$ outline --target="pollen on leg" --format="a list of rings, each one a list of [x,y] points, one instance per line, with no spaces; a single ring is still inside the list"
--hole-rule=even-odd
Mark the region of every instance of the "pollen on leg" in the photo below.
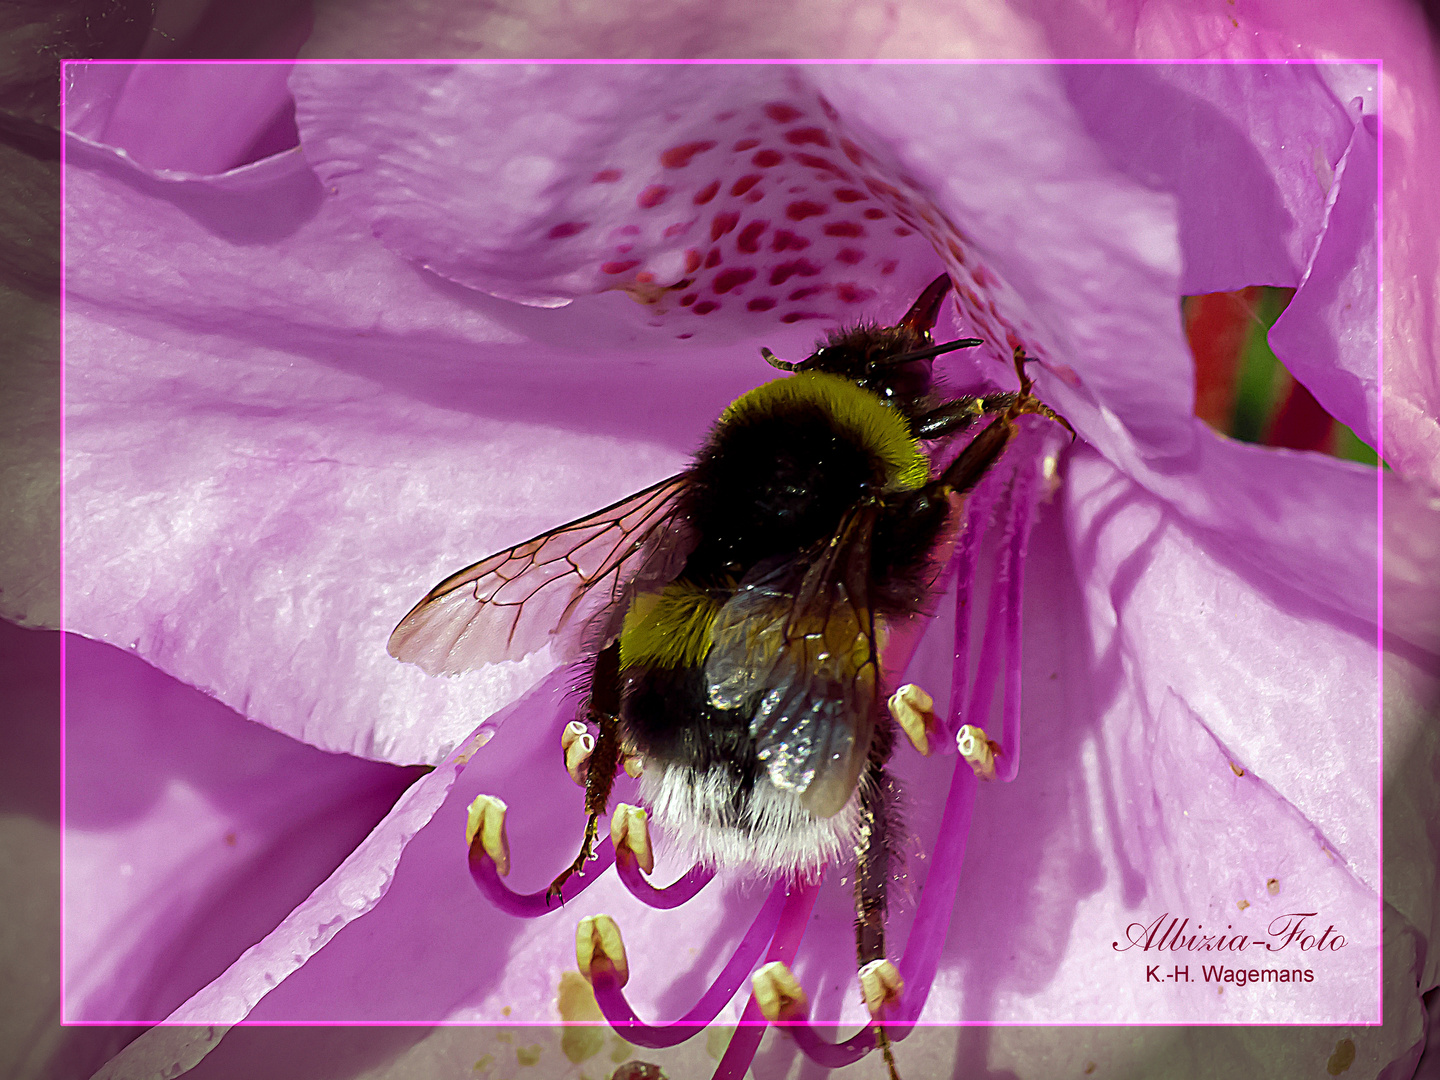
[[[641,870],[648,875],[654,868],[654,861],[648,826],[648,813],[641,807],[620,803],[612,816],[610,833],[617,855],[624,849],[633,854]]]
[[[502,877],[507,876],[510,868],[510,856],[505,826],[506,804],[497,797],[481,794],[468,807],[466,834],[467,846],[472,846],[478,837],[485,852],[495,864],[496,872]]]
[[[580,974],[593,985],[596,977],[608,975],[614,978],[618,986],[623,987],[629,979],[628,961],[618,926],[610,915],[600,914],[582,918],[577,926],[576,937],[576,960]]]
[[[977,777],[983,780],[993,780],[996,774],[993,754],[999,745],[988,739],[983,729],[972,725],[965,725],[960,728],[956,738],[957,751],[971,766]]]
[[[570,721],[562,732],[561,743],[567,772],[575,783],[582,787],[586,785],[589,759],[594,750],[595,740],[584,724],[578,721]]]
[[[899,688],[891,697],[888,704],[892,716],[915,748],[921,755],[929,755],[927,730],[937,723],[932,697],[918,686],[908,684]]]
[[[884,1007],[899,1004],[904,988],[904,982],[894,964],[889,959],[879,959],[866,964],[859,971],[861,990],[867,1008],[872,1016],[879,1016]]]
[[[757,970],[752,977],[752,986],[756,1003],[765,1019],[772,1022],[780,1020],[803,1019],[808,1011],[808,1000],[800,984],[784,962],[774,961]]]

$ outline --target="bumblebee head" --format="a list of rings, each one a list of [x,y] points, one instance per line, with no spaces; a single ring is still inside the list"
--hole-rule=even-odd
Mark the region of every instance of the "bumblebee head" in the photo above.
[[[981,339],[964,339],[936,345],[930,335],[943,300],[952,285],[948,275],[941,275],[929,284],[902,319],[895,326],[881,327],[869,323],[833,333],[804,361],[790,363],[779,359],[762,347],[761,354],[772,366],[791,372],[819,372],[840,375],[907,411],[906,406],[919,401],[930,391],[933,357],[949,351],[981,345]]]

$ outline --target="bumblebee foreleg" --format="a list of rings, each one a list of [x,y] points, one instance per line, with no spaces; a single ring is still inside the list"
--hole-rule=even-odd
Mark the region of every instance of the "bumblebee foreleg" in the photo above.
[[[1013,392],[1003,392],[981,397],[962,397],[945,402],[917,418],[914,423],[915,434],[919,439],[932,440],[942,438],[964,431],[982,416],[1002,412],[1014,403],[1018,395]]]
[[[582,873],[586,863],[592,860],[599,819],[606,810],[622,755],[618,716],[620,704],[619,648],[617,641],[598,653],[591,677],[585,717],[599,729],[583,768],[587,821],[580,851],[574,862],[554,879],[546,891],[547,901],[559,896],[562,887],[572,874]],[[581,745],[582,740],[573,740],[566,748],[567,769],[577,780],[581,772],[574,750]]]

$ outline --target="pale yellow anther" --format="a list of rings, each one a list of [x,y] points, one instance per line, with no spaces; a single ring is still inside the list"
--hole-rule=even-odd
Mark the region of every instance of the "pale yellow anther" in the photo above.
[[[757,970],[752,977],[752,987],[757,1005],[766,1019],[772,1022],[784,1019],[799,1019],[804,1017],[808,1010],[808,999],[798,981],[783,962],[774,961]]]
[[[994,764],[994,746],[981,728],[971,725],[963,725],[957,734],[956,741],[958,752],[971,766],[977,777],[983,780],[995,779],[996,772]]]
[[[472,846],[478,834],[484,851],[494,862],[497,873],[502,877],[508,875],[510,867],[510,856],[505,826],[506,804],[498,798],[490,795],[479,795],[469,806],[467,818],[466,835],[467,847]]]
[[[620,802],[612,815],[610,831],[612,842],[617,852],[626,847],[635,857],[639,868],[648,875],[654,868],[654,858],[648,828],[648,814],[643,808]]]
[[[899,1003],[904,987],[903,980],[893,963],[887,959],[879,959],[864,965],[859,972],[861,988],[865,1003],[872,1016],[878,1017],[885,1006]]]
[[[917,751],[923,755],[929,755],[927,730],[937,722],[933,710],[934,702],[930,695],[916,685],[908,684],[899,688],[889,699],[889,709],[893,717]]]
[[[594,750],[595,740],[583,724],[577,721],[570,721],[562,733],[562,749],[564,753],[566,769],[573,781],[582,787],[586,785],[589,759]]]
[[[628,982],[629,973],[628,962],[618,926],[611,916],[601,914],[582,918],[577,926],[576,939],[576,961],[581,975],[593,984],[596,975],[609,972],[613,974],[618,985],[622,987]]]

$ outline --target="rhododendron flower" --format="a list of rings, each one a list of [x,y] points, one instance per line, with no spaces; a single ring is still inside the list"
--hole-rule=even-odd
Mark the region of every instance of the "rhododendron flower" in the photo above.
[[[975,355],[936,362],[955,392],[1010,386],[1013,347],[1036,358],[1037,393],[1074,426],[1078,441],[1033,422],[970,502],[946,597],[906,676],[931,688],[948,718],[1002,731],[1014,782],[980,786],[949,754],[897,756],[917,836],[912,903],[897,902],[888,928],[895,958],[915,935],[919,1022],[1373,1022],[1378,1015],[1376,471],[1349,462],[1232,443],[1196,421],[1178,298],[1261,281],[1300,287],[1275,333],[1276,350],[1332,414],[1376,440],[1374,70],[1363,67],[593,67],[296,65],[293,70],[68,67],[67,627],[123,648],[312,748],[394,763],[434,765],[325,881],[233,962],[201,975],[167,1019],[196,1026],[262,1021],[490,1022],[595,1017],[573,971],[576,920],[611,912],[629,943],[628,1003],[650,1024],[684,1017],[770,904],[769,885],[722,877],[673,910],[641,908],[614,874],[600,874],[564,909],[529,921],[500,913],[476,892],[463,860],[466,807],[481,792],[506,800],[514,887],[538,890],[573,856],[583,813],[558,749],[573,678],[551,651],[442,680],[384,655],[389,628],[432,583],[458,567],[677,472],[726,402],[769,376],[757,348],[799,360],[822,328],[862,318],[891,322],[937,272],[956,284],[939,334],[984,338]],[[853,1030],[868,1019],[855,991],[851,899],[836,866],[815,901],[793,964],[817,1018]],[[127,972],[98,963],[130,909],[98,877],[67,937],[67,1018],[125,1021]],[[1192,970],[1157,987],[1148,969],[1201,927],[1274,945],[1311,979],[1246,987]],[[161,881],[180,851],[72,819],[76,876],[138,843]],[[227,125],[197,158],[186,129],[236,92],[268,123]],[[276,761],[265,813],[284,820],[290,772],[310,766]],[[358,766],[335,766],[339,788],[401,783]],[[660,837],[659,883],[689,867]],[[149,963],[163,963],[168,931],[153,927]],[[72,761],[94,769],[101,750],[75,743]],[[743,993],[717,1014],[740,1018]]]

